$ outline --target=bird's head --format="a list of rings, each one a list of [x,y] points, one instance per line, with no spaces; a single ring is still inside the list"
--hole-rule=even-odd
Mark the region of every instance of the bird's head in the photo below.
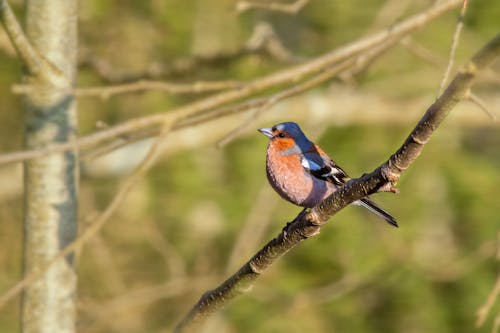
[[[299,125],[293,122],[286,122],[277,124],[270,128],[262,128],[258,130],[260,132],[270,139],[270,146],[281,152],[300,153],[307,150],[311,146],[312,142],[310,142],[300,128]]]

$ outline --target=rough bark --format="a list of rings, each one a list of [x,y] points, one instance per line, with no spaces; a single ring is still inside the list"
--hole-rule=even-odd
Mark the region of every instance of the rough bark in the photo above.
[[[25,100],[25,146],[31,150],[57,143],[67,142],[76,138],[76,107],[74,98],[61,92],[73,88],[76,74],[77,24],[77,2],[69,0],[28,0],[26,4],[26,35],[45,65],[41,70],[35,71],[27,65],[24,81],[40,88],[27,94]],[[63,248],[75,239],[77,228],[77,192],[78,173],[77,154],[74,150],[61,153],[56,153],[26,162],[24,166],[25,186],[25,204],[24,275],[42,269]],[[71,257],[66,257],[51,267],[42,278],[33,283],[24,292],[22,306],[22,332],[73,332],[75,328],[75,314],[76,274]]]

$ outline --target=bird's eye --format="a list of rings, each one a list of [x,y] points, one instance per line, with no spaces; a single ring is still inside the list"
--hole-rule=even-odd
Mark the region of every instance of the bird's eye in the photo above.
[[[285,138],[286,137],[285,133],[281,132],[276,135],[280,138]]]

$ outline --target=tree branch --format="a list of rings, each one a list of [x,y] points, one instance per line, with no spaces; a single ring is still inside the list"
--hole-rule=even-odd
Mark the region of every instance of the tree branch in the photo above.
[[[420,154],[424,146],[434,132],[456,104],[465,97],[479,71],[490,65],[500,54],[500,34],[495,37],[475,55],[457,75],[444,92],[427,110],[422,118],[400,148],[384,163],[371,173],[350,181],[307,213],[301,213],[275,238],[270,241],[232,276],[216,288],[205,293],[181,322],[176,326],[175,332],[188,332],[199,326],[206,317],[220,308],[233,298],[246,291],[265,269],[272,265],[276,260],[302,241],[319,233],[321,227],[336,213],[351,203],[366,196],[383,190],[396,184],[402,174]]]
[[[192,83],[175,83],[163,81],[149,80],[139,80],[139,81],[115,85],[88,87],[81,87],[72,89],[60,90],[60,92],[68,95],[72,95],[76,97],[99,97],[103,99],[107,99],[114,95],[148,91],[159,91],[171,94],[189,94],[210,92],[224,90],[232,88],[238,88],[242,86],[242,83],[235,81],[200,81]],[[27,94],[36,91],[42,91],[48,88],[43,86],[28,85],[22,84],[18,84],[12,86],[12,92],[16,94]]]
[[[27,67],[29,68],[31,72],[35,74],[39,72],[41,65],[41,57],[35,50],[27,38],[13,12],[10,6],[6,0],[0,0],[0,20],[19,56]]]
[[[291,14],[295,14],[299,12],[310,0],[297,0],[293,3],[265,2],[239,1],[236,6],[237,13],[242,13],[250,9],[255,8],[281,12]]]
[[[478,107],[487,115],[488,115],[493,122],[497,122],[499,120],[494,112],[490,111],[483,101],[477,96],[470,91],[468,91],[467,96],[466,94],[465,98],[473,103]]]
[[[60,69],[59,69],[45,58],[36,50],[28,39],[15,16],[7,0],[0,0],[0,21],[4,27],[5,30],[18,55],[31,74],[35,76],[43,75],[56,74],[60,77],[64,77]]]
[[[497,298],[500,293],[500,274],[499,274],[496,281],[494,286],[488,296],[485,302],[478,310],[476,314],[477,318],[475,323],[476,327],[480,327],[483,325],[487,318]]]
[[[36,150],[16,152],[0,156],[0,164],[18,162],[56,152],[62,152],[77,148],[81,149],[95,145],[107,140],[158,126],[164,122],[171,122],[175,125],[188,119],[210,111],[217,112],[219,108],[233,102],[246,98],[274,87],[300,81],[306,77],[317,73],[338,63],[372,49],[390,40],[397,41],[453,8],[461,4],[461,0],[449,0],[433,6],[389,28],[361,39],[297,66],[274,73],[269,75],[246,83],[240,88],[215,94],[162,114],[155,114],[127,121],[121,124],[88,135],[80,138],[74,142],[51,145],[42,149]]]
[[[476,328],[483,326],[495,302],[500,294],[500,272],[497,276],[496,281],[485,302],[476,312],[477,319],[475,324]],[[492,332],[497,332],[500,325],[500,314],[498,314],[494,320]],[[497,252],[496,259],[500,261],[500,231],[498,231],[497,236]]]
[[[444,88],[452,69],[454,61],[456,51],[460,37],[461,32],[463,28],[465,15],[467,7],[467,0],[463,0],[462,8],[460,14],[452,40],[452,43],[449,57],[447,67],[443,76],[439,89],[438,94],[441,94]]]

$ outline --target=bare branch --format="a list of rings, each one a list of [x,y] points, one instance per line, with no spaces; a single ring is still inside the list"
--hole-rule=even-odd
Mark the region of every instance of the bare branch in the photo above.
[[[296,63],[303,60],[294,55],[284,46],[271,25],[266,22],[259,22],[255,27],[252,35],[246,43],[245,48],[250,53],[255,53],[261,50],[265,51],[275,59],[287,63]]]
[[[460,4],[462,0],[448,0],[433,6],[391,27],[330,52],[300,65],[271,74],[246,83],[241,88],[216,94],[170,111],[164,114],[155,114],[127,121],[121,124],[91,134],[69,143],[65,143],[49,146],[38,150],[24,151],[7,154],[0,156],[0,164],[18,162],[56,152],[62,152],[77,148],[82,149],[95,145],[113,138],[122,136],[130,133],[143,131],[148,128],[157,127],[165,121],[170,121],[175,125],[208,112],[219,112],[218,108],[228,104],[248,97],[271,88],[300,81],[305,77],[312,75],[343,61],[380,45],[390,40],[397,41]]]
[[[90,161],[127,145],[147,138],[151,138],[156,136],[160,133],[160,128],[155,127],[143,131],[121,136],[112,141],[87,150],[81,152],[80,156],[80,160],[86,161]],[[184,127],[176,125],[171,130],[174,131]]]
[[[189,94],[210,92],[223,90],[233,88],[238,88],[242,86],[242,83],[235,81],[200,81],[192,83],[181,84],[162,81],[146,80],[141,80],[135,82],[108,86],[84,87],[72,89],[62,90],[60,92],[68,95],[72,95],[78,97],[99,97],[103,99],[107,99],[113,95],[147,91],[159,91],[171,94]],[[18,84],[12,86],[12,92],[16,94],[26,94],[49,88],[43,86],[25,85]]]
[[[480,327],[484,324],[496,300],[500,294],[500,274],[498,274],[497,279],[494,286],[488,296],[485,303],[478,309],[477,314],[476,327]],[[492,332],[496,332],[500,326],[500,314],[495,318],[493,327]],[[500,230],[497,234],[497,260],[500,260]]]
[[[7,1],[8,0],[0,0],[0,20],[19,56],[33,74],[40,73],[42,58],[33,47],[26,36]]]
[[[468,91],[465,97],[465,98],[473,103],[477,106],[495,122],[498,121],[496,114],[489,110],[485,104],[478,96],[474,94],[470,91]]]
[[[56,65],[49,61],[33,47],[33,46],[22,29],[11,8],[7,1],[8,0],[0,0],[0,20],[10,39],[18,55],[31,73],[36,76],[46,77],[50,75],[54,75],[58,78],[65,78],[65,76],[62,72]]]
[[[295,14],[299,12],[304,6],[308,4],[309,0],[296,0],[295,2],[287,4],[278,2],[265,2],[243,1],[244,0],[237,2],[236,9],[238,13],[242,13],[250,9],[254,9],[255,8],[281,12],[291,14]]]
[[[259,276],[280,257],[304,240],[319,233],[321,227],[336,213],[349,204],[366,196],[375,193],[388,184],[395,184],[399,179],[402,173],[415,161],[434,132],[456,104],[465,97],[479,71],[488,66],[500,55],[500,33],[477,53],[457,75],[444,92],[427,110],[422,118],[400,148],[384,163],[371,173],[350,181],[307,213],[302,212],[275,238],[268,243],[232,276],[216,288],[205,293],[177,326],[175,332],[187,332],[192,331],[203,322],[206,317],[226,304],[229,300],[246,291]]]
[[[402,17],[412,2],[411,0],[385,0],[378,10],[375,16],[371,25],[368,30],[371,31],[380,28],[388,24],[386,22],[394,22]]]
[[[433,53],[428,49],[423,46],[417,42],[409,36],[409,37],[405,38],[401,40],[401,45],[402,45],[415,55],[420,58],[436,67],[444,66],[446,60]]]
[[[11,58],[13,58],[17,56],[17,52],[15,48],[13,46],[7,33],[6,32],[4,33],[0,33],[0,50],[4,52],[5,55]]]
[[[498,275],[495,284],[487,298],[487,299],[484,305],[483,305],[478,309],[477,314],[476,327],[480,327],[483,325],[487,318],[497,298],[500,293],[500,275]]]
[[[452,40],[452,44],[448,61],[448,64],[442,79],[439,89],[438,96],[442,92],[445,86],[452,69],[456,51],[460,37],[460,34],[463,27],[463,23],[467,6],[467,0],[463,0],[462,8],[460,14]]]
[[[500,314],[499,314],[495,317],[491,333],[498,333],[500,328]]]

